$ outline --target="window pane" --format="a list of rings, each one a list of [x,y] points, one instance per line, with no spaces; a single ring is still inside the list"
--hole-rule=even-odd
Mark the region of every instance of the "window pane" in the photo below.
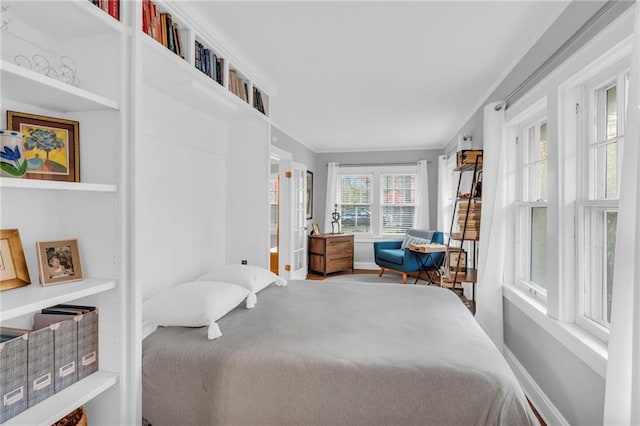
[[[413,227],[414,223],[415,202],[416,190],[416,174],[384,174],[382,178],[382,234],[404,234],[408,228]]]
[[[606,146],[606,189],[605,198],[609,199],[618,197],[618,143],[611,143]]]
[[[371,183],[372,177],[369,175],[344,175],[340,177],[339,185],[340,195],[340,200],[341,204],[360,204],[367,205],[371,204]]]
[[[530,281],[546,289],[547,285],[546,268],[547,239],[546,235],[547,223],[547,207],[532,207],[531,212],[531,221],[530,272]]]
[[[414,225],[414,218],[415,206],[383,206],[383,234],[404,234],[408,228],[412,228]]]
[[[611,318],[611,310],[613,275],[615,260],[615,250],[617,219],[617,210],[606,209],[594,207],[586,210],[587,215],[586,227],[585,250],[587,254],[586,260],[585,275],[586,287],[584,291],[585,316],[604,326],[608,326]]]
[[[540,132],[539,155],[539,159],[544,160],[548,159],[547,158],[547,123],[545,122],[540,125]]]
[[[371,232],[371,214],[369,208],[360,205],[350,204],[341,204],[341,227],[342,232]]]
[[[616,137],[618,133],[617,124],[617,120],[618,116],[617,111],[617,94],[616,85],[606,90],[606,139],[611,139]]]
[[[611,308],[613,279],[613,273],[615,257],[616,230],[617,228],[617,211],[607,211],[606,214],[606,262],[606,284],[607,288],[606,292],[607,296],[606,305],[606,313],[607,323],[611,323]]]

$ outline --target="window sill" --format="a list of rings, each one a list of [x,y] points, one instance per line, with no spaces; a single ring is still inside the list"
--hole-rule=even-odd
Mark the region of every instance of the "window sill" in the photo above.
[[[503,284],[503,296],[513,304],[575,355],[598,373],[601,377],[605,378],[608,355],[607,344],[588,333],[576,324],[561,322],[547,315],[547,309],[541,302],[513,284]]]

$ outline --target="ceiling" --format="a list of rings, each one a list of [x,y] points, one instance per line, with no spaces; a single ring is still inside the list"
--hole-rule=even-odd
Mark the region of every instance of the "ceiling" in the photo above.
[[[230,51],[239,52],[278,91],[271,104],[272,123],[315,152],[366,151],[442,148],[451,140],[502,79],[567,5],[567,1],[465,1],[412,1],[340,2],[336,1],[230,2],[209,1],[191,3],[201,18],[223,36]]]

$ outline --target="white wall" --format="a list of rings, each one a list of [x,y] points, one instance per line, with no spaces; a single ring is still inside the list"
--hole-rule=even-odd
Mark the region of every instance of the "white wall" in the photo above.
[[[204,273],[207,265],[223,263],[225,258],[226,223],[226,162],[228,134],[227,125],[208,115],[166,96],[151,88],[145,88],[142,92],[144,106],[140,120],[141,129],[135,152],[135,214],[135,251],[134,266],[135,282],[141,286],[143,300],[162,288],[195,278]]]
[[[226,263],[237,264],[246,259],[249,264],[269,269],[269,212],[270,146],[269,141],[270,125],[263,119],[256,117],[231,123],[229,130],[229,141],[227,164],[227,188],[226,207],[218,203],[218,209],[226,209]]]

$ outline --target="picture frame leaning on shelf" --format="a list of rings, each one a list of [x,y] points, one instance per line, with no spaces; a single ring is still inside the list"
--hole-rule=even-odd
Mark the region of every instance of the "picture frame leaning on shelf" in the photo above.
[[[24,133],[23,152],[28,165],[24,177],[32,179],[73,182],[80,182],[79,126],[78,121],[7,110],[7,128]]]
[[[28,269],[22,246],[18,229],[2,229],[0,232],[0,291],[2,291],[25,286],[31,283]]]
[[[69,240],[38,242],[36,243],[40,282],[42,286],[46,286],[51,285],[83,280],[84,276],[77,239],[71,239]]]

